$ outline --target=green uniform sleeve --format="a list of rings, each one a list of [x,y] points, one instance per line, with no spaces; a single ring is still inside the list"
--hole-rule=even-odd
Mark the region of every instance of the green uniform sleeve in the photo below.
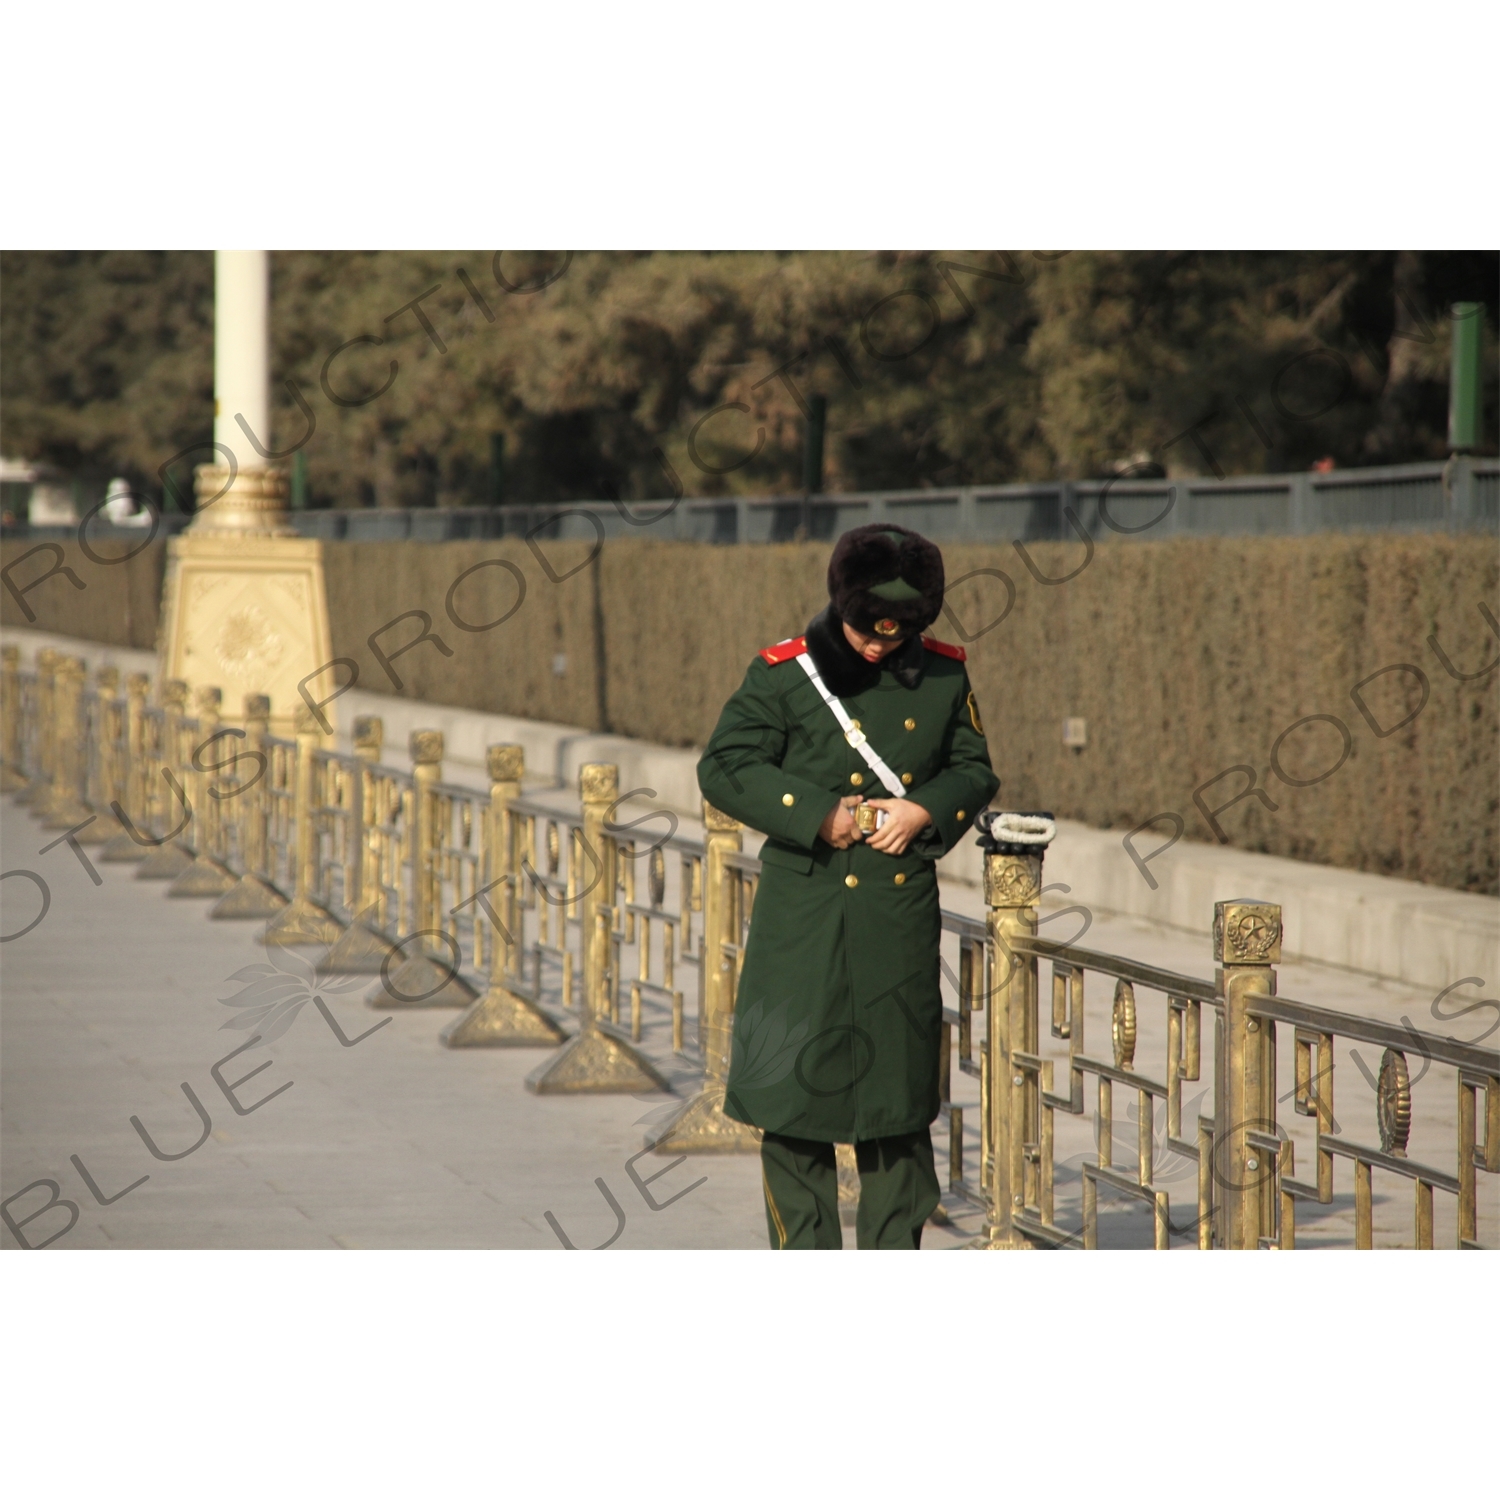
[[[759,657],[750,666],[743,683],[726,704],[696,771],[701,792],[712,806],[765,835],[811,851],[824,818],[839,800],[836,794],[784,771],[781,764],[787,749],[789,726],[771,674],[788,667],[773,668]]]
[[[985,808],[1000,786],[993,770],[975,697],[965,674],[963,690],[946,731],[943,769],[913,793],[913,800],[929,812],[941,844],[940,854],[946,854],[974,827],[977,814]],[[918,852],[929,858],[927,846]]]

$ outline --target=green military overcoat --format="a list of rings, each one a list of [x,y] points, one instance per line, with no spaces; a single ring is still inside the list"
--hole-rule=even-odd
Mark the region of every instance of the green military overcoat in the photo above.
[[[940,914],[935,861],[965,836],[998,788],[961,649],[929,640],[909,642],[885,670],[852,668],[841,684],[829,661],[831,630],[826,614],[809,628],[826,683],[933,823],[898,857],[857,844],[840,852],[817,836],[824,818],[843,795],[890,796],[847,737],[796,659],[807,648],[805,636],[765,650],[751,663],[741,688],[729,699],[698,767],[699,787],[711,805],[767,836],[736,1008],[725,1112],[737,1119],[781,1135],[848,1143],[925,1129],[937,1115],[941,1011],[939,962]]]

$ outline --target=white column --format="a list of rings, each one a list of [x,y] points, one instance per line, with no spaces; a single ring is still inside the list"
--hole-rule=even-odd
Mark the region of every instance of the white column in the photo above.
[[[241,470],[264,469],[267,461],[256,452],[235,418],[241,414],[263,448],[272,448],[269,388],[269,254],[265,251],[216,251],[214,375],[215,410],[214,441],[231,449]],[[220,452],[215,461],[222,464],[226,457]]]

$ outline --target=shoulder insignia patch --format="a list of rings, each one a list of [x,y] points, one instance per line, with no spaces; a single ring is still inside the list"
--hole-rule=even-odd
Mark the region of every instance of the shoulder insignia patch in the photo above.
[[[967,695],[966,704],[973,728],[983,737],[985,733],[974,694],[972,690]]]
[[[769,664],[774,665],[790,660],[805,653],[807,648],[805,636],[798,636],[761,649],[758,654]]]
[[[966,661],[966,653],[963,648],[928,636],[922,636],[923,643],[927,650],[960,661]]]

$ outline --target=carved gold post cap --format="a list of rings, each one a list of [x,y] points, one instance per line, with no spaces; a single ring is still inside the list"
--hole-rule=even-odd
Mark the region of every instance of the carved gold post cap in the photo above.
[[[0,663],[7,667],[18,666],[20,657],[19,647],[14,645],[0,646]]]
[[[321,736],[322,726],[316,713],[304,703],[299,702],[294,709],[293,721],[295,733],[300,736],[306,735]]]
[[[702,804],[703,820],[706,830],[710,832],[731,832],[740,830],[743,825],[725,813],[717,809],[705,800]]]
[[[243,701],[244,717],[248,720],[269,720],[271,708],[271,701],[269,696],[264,694],[246,694]]]
[[[358,716],[353,719],[352,732],[352,742],[356,750],[372,749],[378,752],[383,745],[383,719],[378,716]]]
[[[54,668],[61,654],[56,648],[44,647],[38,651],[35,658],[38,669],[45,670],[50,670]]]
[[[180,709],[186,705],[189,690],[188,685],[183,679],[165,679],[160,686],[163,706]]]
[[[990,853],[984,858],[984,891],[987,905],[992,908],[1016,908],[1036,905],[1039,899],[1042,862],[1040,856]]]
[[[1282,921],[1280,905],[1241,899],[1216,902],[1213,933],[1215,962],[1227,965],[1278,964],[1281,960]]]
[[[117,666],[103,665],[96,669],[95,678],[97,688],[102,692],[112,695],[117,693],[120,681],[120,671]]]
[[[132,672],[126,678],[127,693],[132,696],[144,696],[149,692],[150,680],[149,674],[142,672]]]
[[[429,729],[411,731],[409,738],[409,753],[414,765],[435,765],[442,762],[444,751],[444,736],[441,731]]]
[[[606,763],[588,763],[580,767],[580,793],[582,802],[610,802],[618,797],[618,765]]]
[[[287,524],[286,505],[288,487],[286,470],[273,466],[253,469],[206,464],[195,468],[196,513],[189,529],[196,534],[207,532],[233,533],[241,535],[296,535],[295,529]]]
[[[518,782],[522,780],[524,769],[524,748],[517,744],[495,744],[487,747],[486,752],[487,771],[492,782]]]
[[[207,712],[216,714],[220,711],[222,704],[222,690],[215,686],[201,686],[195,692],[195,706],[200,714]]]

